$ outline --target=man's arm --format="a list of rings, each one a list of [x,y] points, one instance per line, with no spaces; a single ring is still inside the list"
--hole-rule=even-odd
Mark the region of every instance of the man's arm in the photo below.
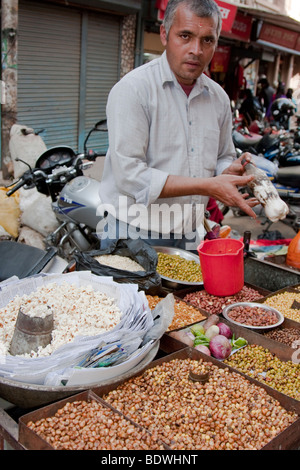
[[[245,154],[237,160],[220,175],[210,178],[194,178],[170,175],[167,179],[166,183],[160,195],[162,198],[186,196],[187,195],[199,195],[208,196],[220,201],[230,207],[238,207],[251,217],[256,218],[256,214],[252,209],[257,203],[256,199],[252,198],[247,200],[248,195],[242,194],[238,191],[238,186],[245,186],[254,178],[251,176],[242,176],[244,172],[242,161],[245,157],[248,161],[250,157]]]

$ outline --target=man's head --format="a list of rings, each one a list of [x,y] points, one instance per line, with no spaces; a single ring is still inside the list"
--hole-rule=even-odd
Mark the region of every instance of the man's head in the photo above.
[[[214,0],[169,0],[165,13],[164,18],[163,24],[168,35],[174,20],[174,17],[178,8],[182,4],[184,4],[184,8],[190,9],[196,16],[203,17],[216,17],[218,22],[217,31],[218,39],[220,34],[222,26],[222,18],[221,13],[218,6]]]
[[[188,85],[193,83],[202,73],[208,65],[213,57],[220,33],[222,24],[221,14],[217,5],[213,0],[169,0],[165,14],[165,18],[161,28],[161,40],[166,49],[169,64],[177,79],[180,83]]]
[[[269,87],[269,83],[267,79],[268,78],[261,78],[258,83],[260,85],[261,85],[262,88],[267,88]]]

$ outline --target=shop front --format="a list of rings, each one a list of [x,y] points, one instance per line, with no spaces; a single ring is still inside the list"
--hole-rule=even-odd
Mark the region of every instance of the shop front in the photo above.
[[[105,110],[108,93],[121,76],[134,67],[136,29],[137,18],[142,6],[142,0],[110,1],[94,0],[65,2],[61,1],[15,0],[16,9],[2,9],[2,79],[6,86],[7,101],[2,107],[2,168],[6,177],[10,172],[9,132],[14,123],[22,124],[37,130],[44,129],[41,135],[47,147],[62,145],[69,145],[76,151],[82,151],[85,137],[96,122],[105,117]],[[107,146],[107,138],[98,136],[91,144],[98,151],[104,151]]]
[[[289,17],[273,13],[269,13],[245,6],[238,6],[225,2],[217,1],[223,17],[223,24],[219,44],[209,70],[211,77],[222,85],[228,93],[231,99],[237,100],[241,88],[249,87],[255,95],[257,88],[257,82],[264,74],[275,88],[279,81],[284,82],[287,88],[291,87],[295,90],[300,87],[299,79],[300,63],[300,46],[299,23]],[[159,42],[158,26],[162,20],[168,0],[158,0],[152,3],[152,10],[148,9],[145,24],[144,49],[144,56],[146,60],[162,53],[163,49]],[[149,13],[153,15],[151,24]]]

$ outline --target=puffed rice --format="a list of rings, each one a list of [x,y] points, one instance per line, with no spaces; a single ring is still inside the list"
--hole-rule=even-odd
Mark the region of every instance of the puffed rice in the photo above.
[[[103,255],[99,256],[96,256],[93,258],[101,264],[106,265],[112,267],[116,269],[125,270],[134,272],[141,271],[145,271],[145,270],[140,264],[128,257],[117,255]]]
[[[43,304],[31,305],[31,303],[27,303],[29,304],[22,304],[20,309],[24,315],[28,315],[27,316],[32,318],[36,317],[40,318],[44,318],[53,313],[52,312],[51,308],[47,305]]]
[[[122,313],[115,303],[114,299],[110,298],[104,293],[96,291],[90,286],[84,286],[78,287],[74,285],[65,283],[61,285],[54,283],[50,283],[41,287],[29,295],[17,296],[7,304],[8,305],[0,310],[0,355],[7,355],[10,346],[18,313],[21,306],[27,310],[29,306],[35,309],[39,305],[47,305],[53,311],[54,327],[52,334],[52,341],[47,347],[39,350],[33,357],[48,356],[61,346],[73,341],[76,336],[92,336],[106,332],[111,330],[120,322]]]

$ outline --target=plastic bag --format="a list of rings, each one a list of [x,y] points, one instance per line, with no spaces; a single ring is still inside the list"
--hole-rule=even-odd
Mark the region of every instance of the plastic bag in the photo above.
[[[76,263],[76,270],[88,270],[97,275],[102,276],[109,276],[113,277],[114,281],[121,283],[137,283],[140,288],[147,291],[161,287],[161,279],[156,270],[158,260],[156,250],[141,239],[136,240],[128,239],[126,240],[118,240],[114,242],[105,250],[95,250],[83,253],[78,251],[74,256]],[[112,254],[131,258],[145,269],[145,271],[138,271],[134,272],[115,268],[101,264],[93,257]]]
[[[57,349],[50,355],[31,358],[24,356],[0,355],[0,377],[6,378],[21,382],[40,384],[44,384],[48,374],[63,370],[68,367],[74,367],[83,355],[95,348],[103,341],[110,343],[121,340],[123,338],[141,343],[145,335],[153,327],[153,320],[146,296],[144,292],[138,292],[138,286],[132,284],[125,286],[116,283],[110,278],[100,278],[88,272],[76,272],[57,275],[38,275],[13,282],[6,282],[0,285],[0,308],[4,307],[17,296],[28,295],[39,287],[54,283],[61,285],[66,283],[75,285],[92,287],[96,291],[103,292],[113,299],[122,312],[122,319],[112,330],[93,336],[85,336],[77,335],[72,342],[68,342]]]
[[[20,195],[20,208],[22,212],[21,217],[21,223],[26,226],[39,233],[45,237],[59,226],[59,224],[52,209],[51,199],[43,194],[41,194],[34,188],[27,190],[21,187],[19,191]]]
[[[19,224],[21,212],[19,204],[19,192],[14,193],[11,197],[8,197],[7,194],[8,188],[4,188],[0,188],[0,224],[7,233],[13,237],[17,238],[19,231]]]
[[[33,129],[21,124],[14,124],[11,128],[10,132],[9,149],[13,161],[14,175],[15,178],[19,178],[29,167],[21,161],[18,161],[19,158],[28,163],[31,167],[35,167],[35,163],[40,155],[47,150],[47,148],[43,140],[40,136],[35,134]]]

